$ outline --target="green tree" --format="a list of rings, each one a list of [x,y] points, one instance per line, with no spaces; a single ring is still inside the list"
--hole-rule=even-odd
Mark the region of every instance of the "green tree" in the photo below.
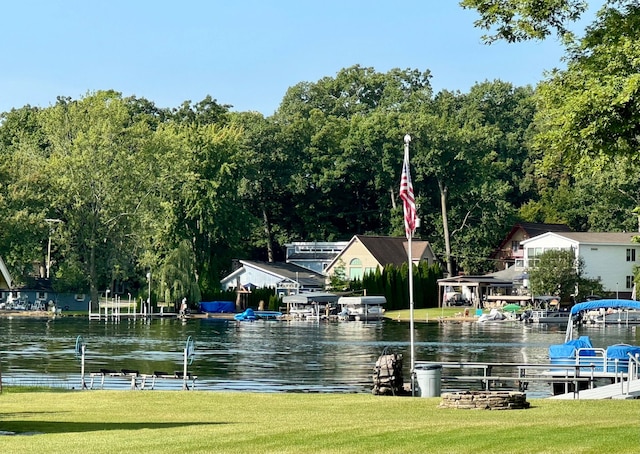
[[[583,279],[584,263],[581,257],[576,258],[575,251],[572,247],[571,249],[551,250],[545,251],[540,257],[536,266],[528,270],[531,289],[534,295],[552,295],[557,296],[562,300],[568,301],[571,296],[576,296],[581,279]]]
[[[126,275],[133,274],[138,246],[131,232],[139,231],[137,211],[143,198],[146,179],[144,163],[149,162],[148,149],[145,145],[148,138],[148,125],[132,123],[126,103],[117,92],[97,92],[77,101],[60,98],[54,107],[41,111],[41,125],[46,140],[47,162],[45,170],[51,202],[49,217],[64,220],[63,235],[67,261],[75,259],[87,278],[93,305],[97,304],[99,289],[104,286],[111,287],[114,269],[120,269]]]
[[[482,38],[489,43],[502,39],[511,42],[521,41],[531,39],[543,39],[555,32],[561,38],[567,39],[571,34],[567,26],[568,22],[576,21],[587,8],[587,2],[580,0],[504,0],[500,1],[490,0],[462,0],[459,4],[465,8],[477,10],[481,17],[475,22],[476,26],[493,32],[493,35],[486,35]]]

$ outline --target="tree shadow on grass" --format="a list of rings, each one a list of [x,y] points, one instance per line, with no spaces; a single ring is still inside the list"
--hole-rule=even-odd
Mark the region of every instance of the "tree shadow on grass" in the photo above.
[[[124,430],[162,429],[186,427],[191,426],[202,426],[228,424],[224,422],[108,422],[104,423],[100,422],[71,422],[39,421],[35,420],[21,421],[6,421],[0,421],[0,432],[9,432],[15,435],[26,434],[48,434],[71,433],[78,433],[99,431]]]

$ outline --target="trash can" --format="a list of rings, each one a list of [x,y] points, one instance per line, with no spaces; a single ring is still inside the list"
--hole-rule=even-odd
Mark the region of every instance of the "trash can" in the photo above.
[[[441,393],[441,387],[442,365],[432,364],[415,365],[415,375],[417,387],[417,395],[420,397],[439,397]]]

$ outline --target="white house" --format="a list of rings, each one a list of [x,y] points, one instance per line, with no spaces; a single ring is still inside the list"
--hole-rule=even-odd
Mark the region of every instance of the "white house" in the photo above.
[[[584,263],[584,277],[599,279],[606,291],[617,293],[619,297],[630,297],[633,286],[633,267],[640,264],[640,244],[633,242],[633,238],[640,236],[640,233],[572,232],[548,232],[520,242],[524,250],[524,267],[528,269],[536,266],[539,256],[547,250],[560,249],[574,249],[576,257],[581,257]]]
[[[308,292],[321,291],[324,287],[324,276],[320,274],[294,264],[279,262],[272,263],[243,260],[238,260],[239,267],[220,281],[221,287],[225,290],[236,288],[259,288],[270,287],[275,289],[277,294],[281,296]]]

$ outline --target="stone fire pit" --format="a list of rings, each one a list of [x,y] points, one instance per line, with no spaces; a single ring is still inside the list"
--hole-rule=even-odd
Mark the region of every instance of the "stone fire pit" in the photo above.
[[[526,401],[526,394],[522,392],[498,391],[466,391],[464,392],[454,392],[442,393],[442,400],[438,408],[474,409],[489,410],[529,409],[530,403]]]

